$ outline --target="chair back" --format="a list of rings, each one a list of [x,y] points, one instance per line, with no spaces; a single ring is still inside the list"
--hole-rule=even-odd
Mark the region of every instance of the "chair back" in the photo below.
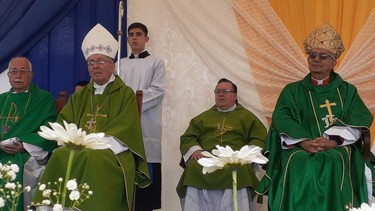
[[[143,91],[141,90],[136,90],[136,101],[138,109],[138,111],[140,119],[141,119],[142,108],[143,98]],[[135,200],[136,196],[135,198],[136,192],[136,186],[134,185],[133,202],[132,207],[132,211],[135,211]]]
[[[140,118],[141,116],[142,111],[143,95],[143,91],[141,90],[137,90],[136,93],[136,98],[137,104],[139,115]]]
[[[55,106],[58,112],[59,114],[60,112],[65,105],[67,100],[67,91],[60,91],[59,94],[58,98],[55,101]]]
[[[371,146],[370,135],[370,131],[368,130],[363,130],[362,133],[361,138],[363,150],[364,155],[364,159],[368,161],[370,161],[371,157]]]

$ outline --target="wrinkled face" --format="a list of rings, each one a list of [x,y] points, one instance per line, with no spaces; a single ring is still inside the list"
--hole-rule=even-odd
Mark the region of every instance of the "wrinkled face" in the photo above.
[[[30,69],[28,61],[24,58],[16,58],[11,61],[11,62],[9,66],[8,77],[9,77],[9,81],[12,87],[15,92],[25,92],[29,87],[31,83],[33,75],[32,71]]]
[[[336,64],[336,60],[334,59],[332,54],[328,51],[324,49],[315,48],[309,53],[309,57],[307,58],[309,70],[310,70],[312,77],[319,80],[324,79],[330,75],[331,70],[333,70],[333,69]]]
[[[108,82],[115,69],[115,65],[112,59],[107,56],[100,54],[94,54],[89,57],[87,61],[89,74],[95,83],[99,85],[102,85]]]
[[[130,46],[132,50],[132,53],[137,54],[142,53],[140,52],[144,51],[146,42],[149,40],[149,37],[145,35],[145,34],[141,28],[132,28],[134,29],[130,29],[128,33],[128,37],[127,39]]]
[[[223,82],[219,84],[218,84],[215,90],[215,101],[217,108],[225,110],[231,108],[235,103],[237,98],[237,94],[235,93],[234,93],[232,84],[228,82]]]

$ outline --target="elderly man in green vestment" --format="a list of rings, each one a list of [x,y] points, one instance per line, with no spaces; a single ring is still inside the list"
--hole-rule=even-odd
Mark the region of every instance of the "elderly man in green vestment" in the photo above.
[[[260,194],[268,194],[268,210],[333,210],[337,211],[345,210],[349,207],[359,207],[362,202],[368,203],[372,196],[372,182],[371,173],[374,168],[370,165],[366,165],[363,155],[362,146],[359,140],[363,131],[369,130],[373,117],[359,96],[355,87],[342,79],[333,69],[336,64],[336,60],[344,50],[340,36],[330,24],[323,24],[312,32],[306,39],[304,43],[305,51],[308,55],[307,61],[310,72],[303,80],[287,85],[281,93],[272,116],[272,123],[266,143],[266,150],[269,154],[269,161],[266,173],[256,191]]]
[[[221,169],[209,174],[202,174],[202,166],[196,161],[203,157],[202,151],[212,151],[216,145],[224,146],[229,146],[234,150],[238,150],[245,145],[255,145],[263,148],[267,132],[265,127],[257,117],[251,112],[238,103],[237,98],[237,86],[226,78],[220,79],[214,91],[216,104],[212,107],[191,120],[188,128],[181,137],[180,148],[183,158],[182,163],[185,168],[177,188],[177,191],[181,200],[182,209],[188,211],[193,210],[216,211],[229,211],[233,209],[232,186],[232,175],[231,171]],[[237,184],[238,190],[237,194],[239,210],[256,210],[252,200],[255,195],[253,191],[258,183],[258,179],[255,175],[252,165],[242,165],[239,169],[237,174],[238,179]]]
[[[118,44],[112,35],[102,25],[97,24],[86,36],[82,44],[82,50],[87,61],[91,81],[83,88],[72,95],[58,117],[58,122],[66,121],[70,123],[74,123],[88,133],[94,133],[101,132],[105,133],[105,137],[111,145],[111,149],[98,150],[84,149],[75,153],[71,175],[70,179],[75,178],[80,184],[87,183],[93,192],[89,199],[80,204],[78,208],[85,211],[95,210],[122,211],[131,210],[135,186],[144,187],[150,184],[150,180],[145,155],[140,124],[135,95],[132,89],[124,84],[120,78],[114,75],[115,68],[114,59],[117,52]],[[61,147],[54,151],[41,179],[41,183],[52,182],[65,175],[69,151],[66,147]],[[37,194],[33,202],[41,202],[42,196]]]
[[[54,103],[53,96],[48,92],[39,88],[32,83],[33,72],[31,63],[26,57],[15,57],[10,62],[8,68],[8,73],[9,81],[12,87],[9,92],[4,93],[0,95],[0,122],[1,126],[0,159],[0,163],[5,164],[8,162],[18,165],[19,169],[16,179],[20,184],[24,184],[24,187],[30,186],[32,191],[24,194],[24,200],[22,194],[18,202],[17,210],[22,211],[30,204],[32,195],[34,192],[41,174],[48,159],[50,152],[56,148],[56,144],[40,137],[37,133],[41,125],[48,125],[48,122],[55,121],[57,116],[57,112]],[[2,210],[9,210],[7,204]],[[5,202],[9,205],[9,201]]]

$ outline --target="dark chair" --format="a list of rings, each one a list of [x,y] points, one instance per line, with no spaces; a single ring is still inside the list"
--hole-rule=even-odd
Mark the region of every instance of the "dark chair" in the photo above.
[[[59,94],[58,98],[55,101],[55,106],[58,112],[59,114],[60,112],[65,105],[67,100],[67,91],[60,91]]]
[[[364,159],[368,161],[370,161],[371,157],[371,146],[370,135],[370,131],[368,130],[364,130],[362,133],[361,138],[363,150],[364,155]]]
[[[136,93],[136,97],[137,105],[140,118],[141,116],[142,111],[143,95],[143,91],[141,90],[137,90]]]
[[[136,100],[138,109],[139,117],[141,118],[142,109],[143,97],[143,91],[141,90],[136,90]],[[135,211],[135,200],[136,196],[135,198],[136,192],[136,186],[134,186],[133,200],[132,211]]]

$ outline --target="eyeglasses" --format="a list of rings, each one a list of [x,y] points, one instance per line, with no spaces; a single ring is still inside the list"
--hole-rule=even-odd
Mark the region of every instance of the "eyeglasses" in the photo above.
[[[106,63],[112,63],[112,62],[104,60],[105,59],[100,59],[96,61],[93,60],[87,61],[87,64],[90,66],[94,66],[96,64],[100,65],[104,65]]]
[[[326,60],[328,58],[336,59],[330,54],[326,53],[315,53],[313,52],[309,54],[308,58],[311,59],[316,59],[317,55],[318,56],[320,60]]]
[[[234,93],[234,91],[229,89],[215,89],[214,92],[216,94],[222,94],[226,95],[230,93]]]
[[[21,68],[22,69],[18,69],[14,68],[15,69],[10,69],[8,73],[9,75],[13,76],[18,74],[19,73],[21,74],[19,75],[24,75],[32,73],[31,72],[30,70]]]

